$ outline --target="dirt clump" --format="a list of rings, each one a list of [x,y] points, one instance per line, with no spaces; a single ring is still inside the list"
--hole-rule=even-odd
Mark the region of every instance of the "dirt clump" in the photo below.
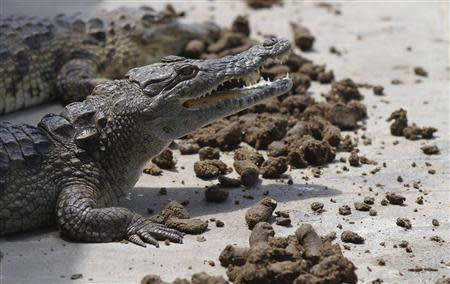
[[[218,177],[219,185],[222,187],[229,188],[240,187],[242,184],[241,180],[233,178],[228,177],[223,175],[221,175]]]
[[[253,228],[249,238],[249,243],[250,247],[252,247],[261,242],[266,242],[272,237],[275,235],[273,228],[269,223],[265,222],[259,222]]]
[[[227,281],[221,276],[211,276],[204,272],[200,272],[202,273],[197,273],[192,276],[191,280],[192,284],[204,284],[227,284]]]
[[[210,43],[206,49],[209,54],[212,54],[208,56],[201,55],[201,58],[213,58],[236,54],[246,50],[252,46],[253,41],[244,35],[240,33],[233,32],[229,30],[224,30],[221,34],[217,41]]]
[[[184,155],[197,154],[200,148],[200,146],[195,142],[191,140],[181,140],[177,141],[177,148],[183,156]]]
[[[147,274],[149,275],[145,275],[141,280],[141,284],[164,284],[164,283],[158,275],[154,274]]]
[[[150,217],[150,220],[156,223],[165,225],[170,228],[178,230],[185,233],[192,234],[198,234],[202,233],[206,230],[208,226],[208,222],[199,219],[191,218],[188,212],[183,205],[175,201],[170,201],[164,208],[160,214],[154,215]]]
[[[184,207],[184,206],[179,203],[175,201],[171,201],[165,206],[160,215],[161,217],[162,215],[162,222],[157,222],[160,223],[164,223],[169,219],[172,217],[175,217],[183,219],[187,219],[191,218],[188,212]]]
[[[422,150],[424,154],[431,155],[439,154],[440,152],[439,148],[435,145],[428,145],[421,147],[421,151]]]
[[[334,46],[330,46],[329,51],[332,54],[334,54],[338,56],[342,56],[342,52],[341,50]]]
[[[363,202],[367,204],[372,205],[375,203],[375,199],[372,197],[367,196],[365,197],[364,198]]]
[[[201,160],[218,160],[220,157],[220,152],[218,148],[215,148],[208,146],[204,147],[202,147],[198,152],[200,161]]]
[[[437,284],[450,284],[450,277],[443,277],[439,279],[434,283]]]
[[[184,11],[180,11],[175,9],[175,8],[172,4],[168,3],[170,4],[166,4],[164,10],[162,11],[163,13],[163,18],[164,16],[171,17],[184,17],[186,16],[186,12]]]
[[[215,223],[216,227],[220,227],[218,228],[224,227],[225,223],[222,221],[218,219],[214,221],[216,222]]]
[[[424,201],[423,196],[419,196],[417,197],[415,202],[420,205],[423,205]]]
[[[155,156],[152,160],[152,162],[160,168],[163,169],[171,169],[175,167],[176,163],[176,162],[173,157],[173,152],[169,149],[164,149],[159,155]]]
[[[305,136],[308,135],[316,140],[328,142],[329,146],[338,147],[342,139],[340,129],[332,124],[328,121],[317,115],[316,110],[308,109],[305,111],[311,110],[311,114],[308,116],[308,121],[300,121],[296,122],[294,126],[289,130],[284,140],[284,141],[290,145],[295,144]]]
[[[220,187],[216,185],[214,185],[206,188],[204,192],[206,200],[210,202],[220,203],[226,201],[229,195],[229,192]]]
[[[420,127],[413,123],[410,125],[408,125],[407,111],[402,108],[393,112],[392,112],[390,116],[386,121],[393,121],[390,126],[390,130],[392,135],[397,136],[402,136],[410,140],[428,139],[432,139],[434,137],[433,134],[438,131],[435,127]]]
[[[414,68],[414,73],[419,76],[426,77],[428,76],[428,72],[422,67],[419,66]]]
[[[403,205],[404,201],[406,201],[406,198],[399,194],[395,193],[388,192],[390,193],[386,193],[386,198],[389,202],[390,204],[397,205]]]
[[[160,176],[162,173],[162,171],[158,166],[151,162],[148,162],[143,170],[144,173],[147,174],[155,176]]]
[[[237,161],[244,160],[248,160],[255,164],[259,168],[263,163],[265,159],[264,158],[262,154],[258,152],[248,148],[239,148],[234,151],[234,160]]]
[[[357,149],[358,144],[358,140],[353,138],[349,135],[346,135],[342,140],[340,144],[340,148],[344,151],[351,152],[356,149]]]
[[[399,79],[393,79],[392,81],[391,79],[391,84],[394,85],[401,85],[405,83],[401,80]]]
[[[321,202],[315,202],[311,203],[310,207],[314,212],[321,213],[324,211],[323,206],[324,208],[324,204]]]
[[[436,227],[440,226],[440,222],[436,219],[432,219],[432,225]]]
[[[443,243],[446,241],[439,236],[437,235],[433,235],[435,236],[431,236],[430,239],[432,241],[434,241],[439,243]]]
[[[256,224],[260,222],[267,222],[272,215],[277,205],[277,202],[273,199],[269,197],[265,197],[248,209],[245,216],[245,219],[249,229],[253,229]]]
[[[185,55],[189,57],[198,58],[204,53],[206,47],[204,42],[198,39],[194,39],[187,44],[184,50]]]
[[[326,72],[326,66],[324,65],[317,65],[312,62],[313,61],[309,61],[301,65],[298,71],[301,74],[308,76],[310,81],[319,81],[320,74],[322,74]],[[298,93],[302,94],[305,92],[300,92]],[[301,78],[302,82],[305,79]],[[326,83],[328,82],[324,82],[322,83]],[[298,89],[297,87],[296,90]]]
[[[363,244],[365,240],[363,237],[356,233],[352,231],[347,230],[341,233],[341,239],[343,242],[350,243],[359,244]]]
[[[241,178],[241,182],[245,187],[249,188],[254,186],[257,182],[259,178],[259,170],[258,168],[252,161],[248,160],[235,160],[233,164],[233,166],[238,174],[239,174]]]
[[[275,211],[276,219],[276,224],[280,226],[290,227],[292,221],[291,220],[290,215],[288,211]]]
[[[247,5],[252,8],[256,9],[265,8],[269,8],[275,5],[280,5],[282,2],[282,0],[246,0]]]
[[[219,160],[204,160],[202,161],[198,161],[194,163],[194,171],[197,177],[204,179],[216,178],[220,175],[227,174],[228,170],[228,169],[225,163]]]
[[[338,211],[340,215],[350,215],[351,213],[351,207],[347,205],[343,205],[339,207]]]
[[[237,266],[239,266],[244,265],[248,257],[249,252],[249,248],[245,248],[239,247],[235,245],[227,245],[223,250],[219,256],[219,260],[222,266],[227,267],[230,265]]]
[[[300,140],[294,141],[289,145],[290,152],[288,155],[289,164],[295,168],[303,168],[309,165],[318,166],[334,160],[336,153],[335,148],[330,145],[327,141],[323,141],[317,140],[312,137],[308,135],[304,135]]]
[[[418,127],[414,122],[412,125],[407,127],[403,129],[403,135],[406,139],[411,140],[427,139],[431,139],[435,136],[432,135],[438,130],[436,128],[432,127]]]
[[[286,144],[283,142],[279,141],[275,141],[268,145],[268,151],[267,153],[269,157],[274,157],[287,156],[289,152],[289,151]]]
[[[312,49],[315,38],[311,33],[309,29],[305,27],[295,23],[291,22],[290,25],[292,30],[294,42],[296,46],[300,48],[303,51],[308,51]]]
[[[358,128],[358,122],[365,118],[367,115],[367,111],[365,106],[359,102],[355,101],[351,101],[347,103],[338,102],[334,104],[325,105],[324,111],[324,117],[334,125],[338,127],[342,130],[353,130]]]
[[[302,70],[292,74],[293,88],[294,92],[299,95],[290,96],[286,97],[286,99],[282,101],[280,106],[283,108],[289,108],[291,113],[299,113],[305,109],[308,105],[314,102],[314,100],[311,96],[307,95],[307,91],[311,85],[311,75],[303,73],[303,68]],[[291,63],[294,66],[289,66],[292,72],[292,68],[297,68],[296,64],[304,64],[302,66],[307,65],[293,60],[290,63],[288,58],[287,64]],[[298,58],[292,55],[291,54],[290,59]],[[301,58],[300,57],[300,61],[305,59]]]
[[[236,33],[240,33],[248,37],[250,34],[250,30],[248,16],[244,15],[238,15],[234,20],[231,27],[231,31]]]
[[[331,146],[336,147],[338,147],[342,139],[340,129],[333,125],[328,125],[324,127],[323,130],[321,134],[322,140],[328,142]]]
[[[221,276],[211,276],[208,274],[204,272],[199,272],[201,273],[196,273],[192,275],[191,280],[178,278],[176,279],[172,282],[166,282],[161,279],[160,276],[153,274],[149,274],[143,277],[143,278],[140,283],[141,284],[227,284],[228,282]]]
[[[281,140],[286,135],[287,129],[287,119],[280,114],[256,113],[249,113],[239,117],[240,127],[244,130],[243,137],[243,141],[247,143],[256,149],[266,150],[268,146],[271,142]]]
[[[328,71],[320,72],[317,77],[317,80],[322,84],[327,84],[332,82],[333,80],[334,82],[334,72],[331,70]]]
[[[178,230],[178,231],[189,234],[200,234],[206,231],[208,224],[209,223],[200,219],[182,219],[174,217],[171,218],[169,218],[165,224],[167,227]]]
[[[196,58],[207,59],[221,57],[236,54],[246,50],[253,45],[254,41],[248,37],[250,31],[248,23],[248,18],[245,16],[238,16],[233,22],[232,27],[214,31],[207,36],[201,39],[202,44],[194,40],[188,43],[182,55],[183,56],[191,58]]]
[[[360,157],[358,155],[356,151],[352,151],[349,157],[348,156],[348,161],[350,165],[351,166],[356,167],[360,167],[361,165],[360,161]]]
[[[227,275],[230,281],[241,284],[258,283],[266,284],[275,283],[283,284],[294,283],[357,283],[357,277],[355,272],[356,268],[353,263],[343,256],[339,245],[331,243],[330,239],[321,239],[309,224],[302,224],[293,235],[285,237],[276,237],[269,223],[259,223],[253,230],[250,237],[250,249],[238,248],[229,245],[223,250],[222,255],[233,255],[238,251],[240,257],[225,257],[222,266],[227,267]],[[233,260],[238,259],[238,264]]]
[[[296,230],[295,235],[297,239],[302,246],[304,246],[305,252],[305,256],[311,259],[316,259],[320,257],[320,247],[322,242],[321,239],[310,224],[303,224]]]
[[[72,274],[70,278],[72,280],[82,279],[83,278],[83,274],[79,273],[75,273],[77,274]]]
[[[240,174],[242,183],[246,188],[250,188],[256,185],[259,179],[258,176],[259,176],[259,172],[253,168],[248,168]]]
[[[359,211],[369,211],[371,208],[372,207],[368,204],[361,202],[355,202],[354,205],[355,209]]]
[[[240,127],[238,123],[231,123],[227,125],[226,125],[222,128],[218,129],[218,130],[215,134],[215,142],[220,149],[223,150],[227,150],[234,149],[242,140],[242,133]]]
[[[393,112],[387,120],[388,122],[393,120],[392,124],[390,126],[390,131],[392,135],[397,136],[403,136],[403,130],[407,127],[408,123],[407,115],[407,111],[403,109],[399,109],[399,110]]]
[[[373,86],[373,91],[374,95],[379,96],[383,96],[384,94],[384,87],[380,85],[375,85],[377,86]]]
[[[235,149],[242,141],[243,136],[238,122],[231,123],[227,120],[221,119],[205,127],[201,128],[185,137],[186,139],[190,139],[201,147],[209,146],[212,147],[217,147],[223,150],[228,150]]]
[[[349,102],[353,100],[358,100],[358,101],[363,99],[363,97],[359,91],[358,88],[357,84],[352,80],[349,78],[347,78],[342,80],[334,82],[332,85],[331,91],[329,92],[328,97],[329,100],[336,101]]]
[[[260,170],[262,177],[270,179],[279,178],[283,173],[287,171],[288,167],[287,161],[285,157],[271,157],[263,163]]]
[[[406,229],[411,229],[412,227],[411,221],[407,218],[405,218],[399,217],[398,219],[397,217],[396,223],[397,225]]]

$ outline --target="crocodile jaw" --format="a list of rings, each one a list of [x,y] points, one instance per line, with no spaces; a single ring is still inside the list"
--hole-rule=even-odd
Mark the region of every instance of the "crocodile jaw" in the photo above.
[[[285,60],[290,46],[286,40],[271,39],[266,47],[266,42],[261,45],[256,46],[234,57],[224,58],[225,64],[212,60],[209,64],[214,67],[209,67],[217,72],[217,76],[213,78],[212,83],[208,84],[196,93],[192,95],[184,97],[178,97],[178,101],[187,112],[205,114],[209,115],[213,119],[232,114],[256,104],[269,97],[280,95],[289,91],[292,87],[292,81],[287,73],[285,78],[279,79],[272,82],[260,78],[260,71],[263,65],[268,61],[274,61],[279,63]]]
[[[285,78],[273,81],[273,82],[262,79],[257,83],[239,88],[234,88],[227,90],[214,90],[194,99],[189,99],[184,102],[182,106],[190,110],[204,112],[213,111],[221,111],[229,109],[231,111],[239,111],[257,103],[269,97],[283,94],[289,91],[292,86],[292,81],[287,73]]]

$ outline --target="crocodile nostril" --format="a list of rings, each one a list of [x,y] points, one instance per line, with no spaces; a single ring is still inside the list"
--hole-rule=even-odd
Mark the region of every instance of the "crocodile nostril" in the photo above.
[[[270,47],[274,45],[277,41],[277,39],[275,38],[270,38],[265,40],[264,39],[263,46],[268,47]]]

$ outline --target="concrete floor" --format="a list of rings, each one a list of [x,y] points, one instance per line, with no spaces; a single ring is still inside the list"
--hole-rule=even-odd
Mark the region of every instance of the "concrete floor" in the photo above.
[[[203,199],[202,188],[210,183],[195,178],[192,168],[197,156],[176,156],[178,162],[176,171],[165,171],[161,177],[143,176],[123,205],[145,215],[148,207],[159,210],[170,200],[189,200],[188,210],[193,216],[204,219],[217,218],[225,222],[225,228],[216,228],[213,224],[204,235],[207,242],[197,242],[195,236],[187,236],[183,245],[141,248],[130,244],[113,243],[97,244],[72,243],[61,239],[56,231],[51,229],[39,232],[0,239],[0,249],[4,256],[0,264],[0,283],[137,283],[147,273],[157,273],[169,282],[177,277],[188,277],[196,272],[205,271],[213,275],[226,274],[218,261],[219,252],[229,243],[246,245],[249,233],[244,221],[245,210],[259,199],[266,190],[279,202],[279,209],[290,209],[294,225],[291,229],[273,225],[279,235],[293,234],[297,224],[305,222],[312,224],[321,235],[334,230],[340,235],[338,224],[363,236],[366,240],[365,245],[350,245],[351,249],[343,253],[358,266],[357,274],[362,284],[380,278],[386,283],[430,283],[449,273],[450,258],[449,241],[449,79],[448,3],[440,2],[349,2],[337,4],[343,14],[338,16],[309,2],[289,1],[282,7],[276,7],[270,10],[250,11],[243,3],[236,1],[189,1],[175,5],[188,11],[188,21],[212,19],[224,26],[228,26],[237,13],[249,13],[254,37],[258,32],[291,38],[289,21],[299,21],[310,28],[316,37],[315,50],[306,56],[333,69],[338,80],[349,76],[356,81],[384,85],[386,96],[379,98],[366,89],[362,89],[369,112],[366,135],[373,140],[372,145],[360,146],[361,152],[380,164],[386,162],[387,166],[375,175],[368,173],[376,166],[363,166],[338,175],[336,171],[344,165],[337,162],[325,167],[321,178],[313,178],[309,170],[295,170],[288,172],[295,182],[291,186],[275,181],[266,180],[257,188],[244,192],[240,189],[232,190],[229,200],[222,204],[209,204]],[[433,141],[412,141],[391,136],[386,119],[392,111],[401,107],[407,109],[409,120],[423,126],[434,126],[440,130]],[[353,210],[353,214],[345,217],[336,214],[339,206],[361,200],[366,196],[374,196],[376,200],[374,207],[379,213],[376,217]],[[58,110],[61,106],[51,105],[0,118],[17,122],[37,122],[44,113]],[[407,198],[405,207],[380,205],[381,198],[389,191],[402,193]],[[45,6],[16,1],[20,11],[49,13]],[[437,144],[441,150],[441,155],[425,156],[420,149],[423,144]],[[414,66],[423,66],[430,76],[415,84]],[[411,218],[413,228],[407,231],[395,225],[397,217]],[[309,204],[318,200],[325,204],[326,212],[318,215],[312,213]],[[411,187],[407,188],[403,184],[421,180],[426,195]],[[413,253],[392,246],[406,239],[412,247]],[[314,84],[311,89],[317,98],[330,87]],[[437,269],[437,272],[409,272],[415,266]],[[341,58],[328,52],[330,45],[343,51]],[[3,12],[15,11],[7,0],[1,7]],[[429,240],[432,235],[438,235],[446,241],[441,244]],[[419,205],[414,202],[419,195],[424,195],[425,205]],[[82,272],[82,279],[70,281],[70,275]],[[222,158],[228,165],[232,165],[232,156],[228,154]],[[402,79],[404,85],[391,85],[391,79]],[[437,228],[430,225],[433,218],[439,219],[441,225]],[[167,187],[168,195],[159,195],[159,187]],[[386,260],[386,266],[376,265],[379,258]],[[243,199],[244,194],[252,194],[256,200]],[[100,4],[105,7],[117,6],[118,2]],[[209,266],[206,260],[215,260],[216,267]],[[427,174],[429,168],[437,170],[435,175]],[[396,182],[399,175],[403,177],[403,183]],[[338,157],[347,157],[348,153],[339,153]],[[303,176],[312,177],[307,184]],[[418,167],[411,167],[411,162],[416,162]],[[241,200],[240,205],[234,205],[235,200]],[[432,167],[426,167],[425,162],[431,163]],[[126,5],[138,5],[136,1]],[[164,3],[153,3],[159,7]],[[337,203],[329,202],[332,197]]]

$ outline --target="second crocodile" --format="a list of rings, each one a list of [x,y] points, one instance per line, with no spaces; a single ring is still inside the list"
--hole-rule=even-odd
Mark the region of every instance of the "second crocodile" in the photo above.
[[[91,93],[94,86],[108,79],[120,78],[131,68],[159,61],[163,56],[180,53],[191,39],[205,36],[209,33],[217,32],[218,28],[210,23],[196,24],[183,24],[178,21],[178,15],[167,10],[158,12],[147,6],[139,8],[120,8],[110,11],[99,12],[97,16],[85,21],[78,15],[69,16],[61,14],[52,19],[24,16],[0,16],[0,115],[33,106],[56,99],[67,103],[82,100]]]

